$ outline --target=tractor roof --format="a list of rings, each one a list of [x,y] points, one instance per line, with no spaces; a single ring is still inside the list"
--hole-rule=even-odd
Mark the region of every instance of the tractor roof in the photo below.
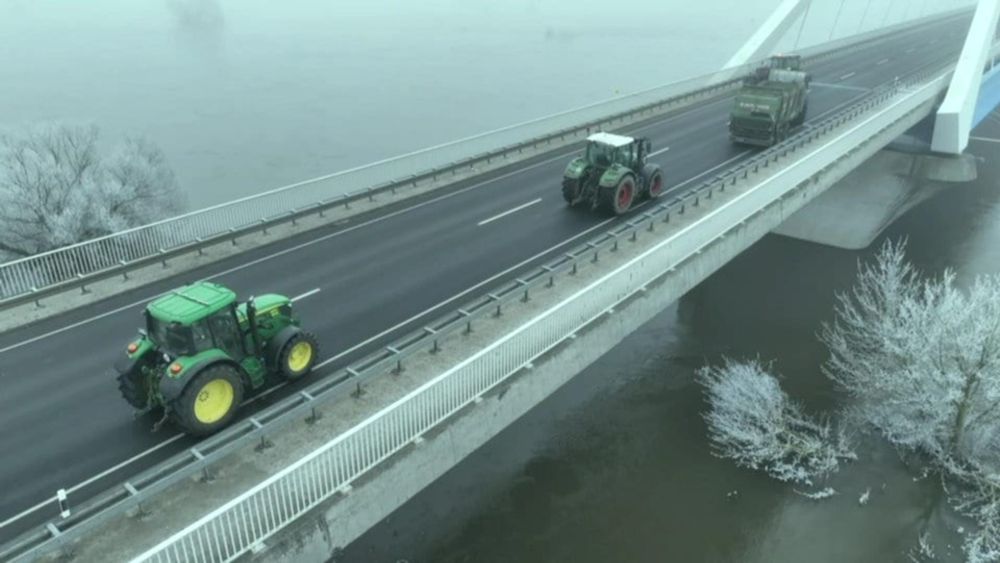
[[[616,147],[626,146],[633,143],[634,139],[630,137],[624,136],[603,132],[599,132],[589,136],[586,140]]]
[[[220,310],[234,302],[236,298],[235,292],[221,285],[209,282],[197,282],[172,291],[158,298],[147,306],[149,313],[160,320],[168,322],[176,322],[186,325],[193,323]]]

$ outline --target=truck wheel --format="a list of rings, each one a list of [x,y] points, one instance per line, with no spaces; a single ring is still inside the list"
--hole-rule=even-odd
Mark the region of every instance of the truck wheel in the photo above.
[[[793,122],[793,126],[800,126],[804,123],[806,116],[808,105],[809,104],[805,103],[804,104],[799,114],[798,114]]]
[[[648,195],[649,199],[656,199],[663,193],[663,178],[660,170],[656,170],[649,180],[648,191]]]
[[[635,192],[635,183],[634,178],[630,175],[625,175],[614,188],[601,188],[601,207],[607,212],[617,215],[621,215],[629,210],[634,200]]]
[[[579,179],[564,178],[562,184],[562,194],[565,201],[571,206],[574,204],[579,196],[581,184]]]
[[[290,338],[284,345],[278,357],[278,370],[286,380],[293,381],[299,379],[310,371],[316,362],[317,357],[318,345],[316,338],[310,333],[304,331],[300,331]]]
[[[175,422],[185,433],[195,436],[207,436],[227,426],[235,414],[243,398],[243,384],[239,371],[235,366],[227,363],[217,363],[209,366],[193,376],[179,396],[171,405],[171,412]]]

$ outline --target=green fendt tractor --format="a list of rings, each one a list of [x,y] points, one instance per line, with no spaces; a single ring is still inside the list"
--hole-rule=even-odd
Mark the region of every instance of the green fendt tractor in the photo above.
[[[802,70],[801,57],[797,55],[774,55],[744,80],[741,88],[737,93],[730,117],[729,126],[730,139],[735,143],[763,146],[769,146],[784,140],[793,129],[804,122],[808,109],[808,91],[812,76]]]
[[[199,282],[185,286],[160,297],[149,304],[144,311],[146,326],[115,363],[120,392],[132,406],[143,412],[159,407],[164,407],[163,418],[157,426],[169,417],[186,433],[197,436],[208,435],[226,426],[234,416],[246,393],[261,389],[271,375],[277,374],[287,380],[297,380],[309,372],[316,363],[318,347],[314,336],[302,330],[288,298],[273,294],[262,295],[239,304],[233,291],[221,285],[208,282]]]
[[[600,132],[588,137],[584,155],[573,159],[566,167],[562,183],[562,195],[570,206],[581,204],[617,215],[627,212],[640,197],[656,198],[661,194],[664,186],[661,168],[657,165],[646,161],[650,154],[651,142],[645,138],[636,138]]]

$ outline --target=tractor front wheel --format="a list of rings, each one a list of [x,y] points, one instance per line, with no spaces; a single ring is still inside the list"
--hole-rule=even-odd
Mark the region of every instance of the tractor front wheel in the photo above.
[[[286,380],[293,381],[299,379],[310,371],[316,363],[318,348],[318,343],[315,337],[310,333],[304,331],[298,332],[285,343],[278,357],[278,368],[281,374]]]
[[[241,375],[235,366],[225,363],[218,363],[203,369],[190,380],[180,395],[171,405],[171,412],[175,423],[183,429],[185,433],[196,436],[206,436],[224,428],[234,416],[243,398],[243,385]]]

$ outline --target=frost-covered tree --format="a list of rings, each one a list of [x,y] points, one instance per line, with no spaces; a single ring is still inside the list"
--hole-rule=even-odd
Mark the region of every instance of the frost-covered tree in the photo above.
[[[831,354],[822,369],[847,394],[850,419],[880,433],[910,459],[921,461],[923,476],[934,475],[941,483],[938,499],[947,498],[957,511],[976,521],[976,529],[964,532],[964,550],[969,563],[1000,561],[1000,275],[980,277],[961,288],[950,270],[937,277],[923,277],[905,259],[905,243],[883,245],[872,263],[860,264],[856,284],[849,292],[837,295],[834,320],[822,327],[819,337]],[[780,480],[804,482],[835,471],[841,458],[852,457],[841,439],[833,435],[830,424],[813,421],[781,391],[778,380],[756,362],[733,363],[727,360],[722,367],[701,370],[710,405],[706,418],[715,453],[748,468],[763,469]],[[924,528],[910,557],[915,560],[934,559],[925,525],[937,502],[935,498],[924,518]]]
[[[837,470],[841,459],[855,459],[842,433],[836,432],[827,420],[814,420],[782,390],[776,377],[768,372],[758,361],[738,362],[725,359],[723,365],[701,369],[698,375],[705,387],[709,408],[705,416],[714,455],[732,459],[740,466],[765,471],[777,480],[813,485],[813,481]]]
[[[957,510],[976,519],[980,529],[966,536],[965,549],[970,561],[1000,561],[1000,435],[1000,276],[979,277],[965,289],[956,286],[954,273],[948,270],[938,278],[923,278],[905,261],[904,244],[885,244],[872,264],[860,264],[858,279],[852,291],[839,295],[833,322],[824,326],[820,336],[831,352],[823,370],[849,394],[852,414],[860,421],[876,429],[895,446],[918,455],[938,475]]]
[[[100,154],[97,127],[45,124],[15,133],[0,134],[0,258],[7,260],[24,257],[150,222],[178,212],[182,207],[182,200],[173,174],[160,150],[143,139],[129,138],[105,155]]]
[[[860,265],[858,281],[850,293],[839,295],[834,322],[823,327],[821,338],[831,352],[824,371],[851,396],[854,413],[883,433],[890,443],[922,453],[943,466],[1000,468],[1000,339],[1000,276],[978,277],[965,292],[956,286],[954,273],[947,271],[938,279],[922,279],[905,260],[903,245],[886,244],[879,253],[874,264]]]

